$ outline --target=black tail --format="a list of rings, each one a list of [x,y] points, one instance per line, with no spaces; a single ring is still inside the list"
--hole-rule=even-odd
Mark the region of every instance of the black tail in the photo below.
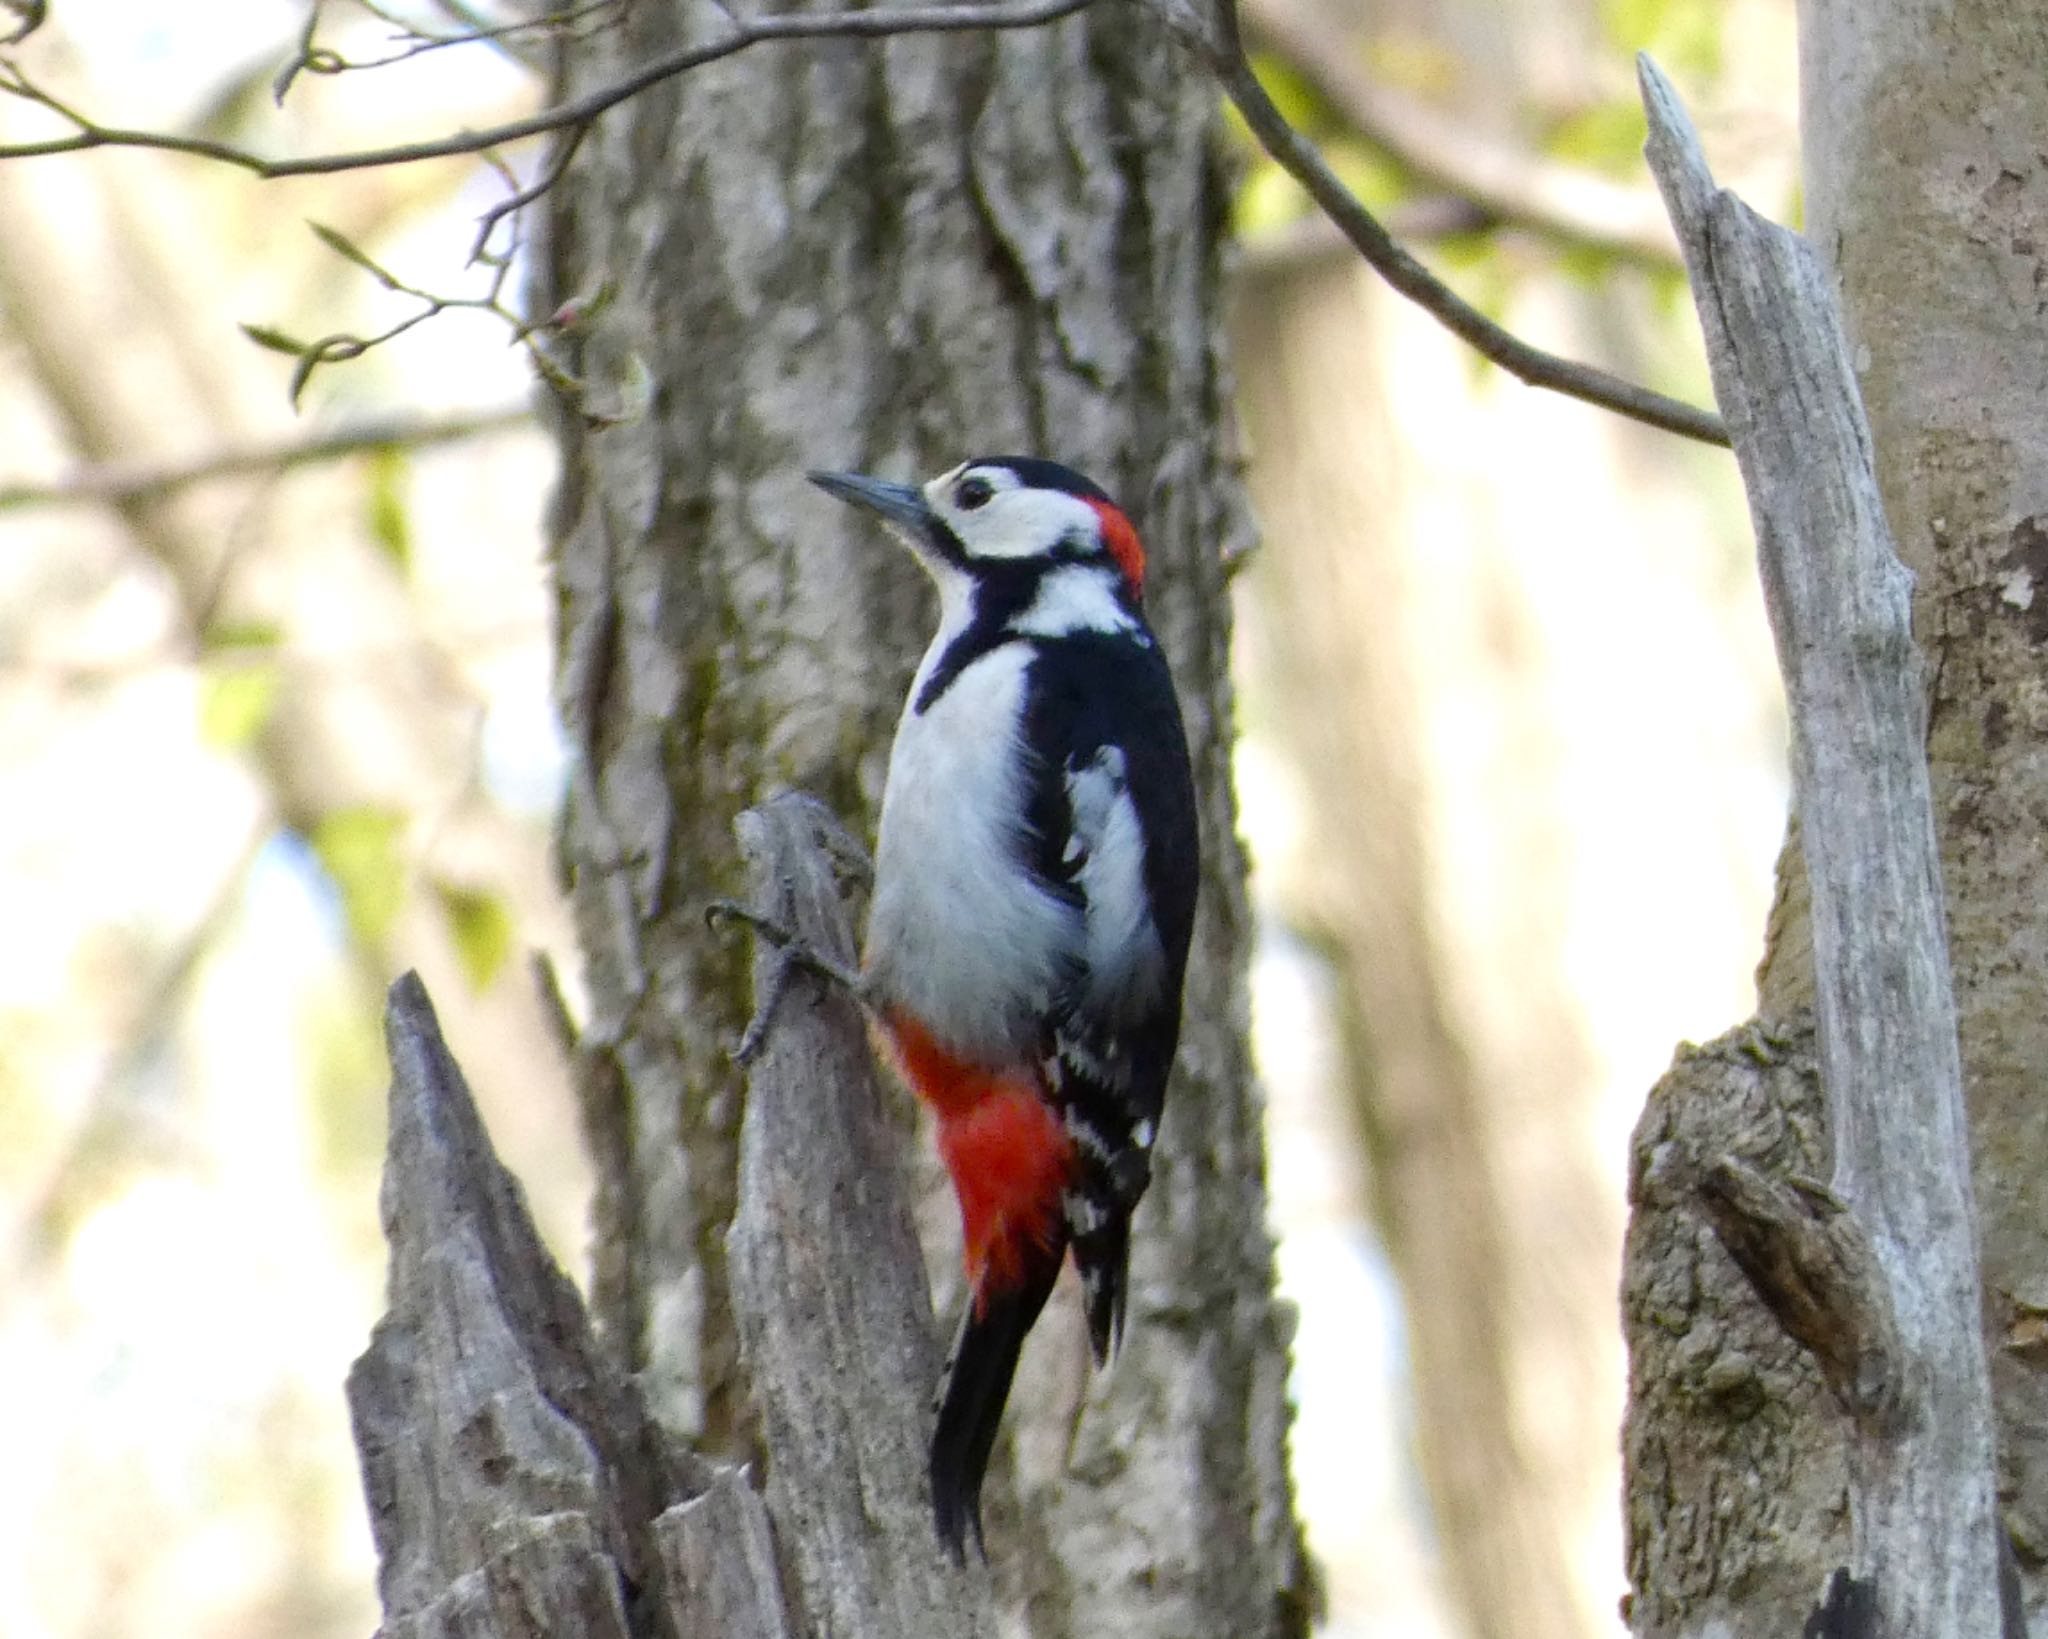
[[[1130,1220],[1124,1212],[1111,1211],[1098,1227],[1086,1234],[1073,1234],[1073,1256],[1081,1282],[1093,1356],[1098,1366],[1105,1365],[1119,1343],[1123,1332],[1128,1275]]]
[[[969,1530],[979,1548],[983,1541],[980,1508],[981,1489],[1023,1342],[1043,1308],[1063,1261],[1065,1246],[1057,1242],[1049,1248],[1034,1248],[1021,1285],[988,1295],[978,1314],[972,1296],[950,1361],[930,1453],[930,1477],[937,1536],[957,1562],[963,1559]]]

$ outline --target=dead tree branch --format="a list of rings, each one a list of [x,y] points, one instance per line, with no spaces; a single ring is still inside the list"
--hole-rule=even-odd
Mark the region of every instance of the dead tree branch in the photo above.
[[[688,1589],[670,1585],[654,1522],[709,1487],[710,1471],[667,1445],[632,1384],[598,1348],[579,1295],[542,1246],[517,1184],[498,1161],[421,982],[407,974],[392,987],[385,1025],[393,1076],[382,1210],[391,1253],[389,1309],[348,1378],[348,1396],[380,1560],[379,1587],[388,1639],[460,1632],[511,1637],[572,1632],[622,1638],[650,1630],[628,1617],[629,1589],[670,1613],[657,1632],[678,1635],[694,1631],[681,1616]]]
[[[1390,286],[1432,315],[1481,354],[1526,383],[1606,408],[1638,421],[1706,443],[1727,445],[1727,432],[1716,415],[1535,347],[1485,317],[1404,250],[1329,167],[1315,147],[1289,124],[1260,84],[1244,47],[1235,0],[1216,0],[1202,14],[1170,10],[1166,13],[1189,44],[1202,55],[1264,149],[1295,178]]]
[[[1691,125],[1668,83],[1645,56],[1638,63],[1651,134],[1647,152],[1686,252],[1717,394],[1725,405],[1757,532],[1760,569],[1790,708],[1796,804],[1811,887],[1821,1066],[1835,1157],[1830,1191],[1842,1210],[1792,1211],[1723,1168],[1716,1209],[1738,1227],[1731,1248],[1788,1331],[1813,1351],[1850,1406],[1854,1574],[1875,1585],[1871,1639],[1929,1635],[1990,1636],[2002,1632],[1995,1437],[1984,1345],[1967,1131],[1925,745],[1926,705],[1910,625],[1910,575],[1896,559],[1873,468],[1871,438],[1827,279],[1809,246],[1714,185]]]
[[[541,1246],[516,1183],[497,1160],[420,981],[409,975],[392,987],[386,1026],[393,1075],[383,1211],[391,1251],[390,1306],[347,1385],[379,1554],[385,1636],[416,1639],[457,1631],[505,1639],[573,1632],[613,1639],[678,1639],[703,1632],[757,1639],[826,1632],[850,1639],[991,1639],[995,1628],[987,1567],[950,1562],[934,1534],[923,1468],[940,1357],[920,1255],[859,1016],[846,1000],[797,978],[751,1071],[732,1246],[734,1302],[772,1457],[765,1504],[745,1478],[671,1447],[629,1380],[595,1342],[581,1299]],[[844,955],[852,943],[823,834],[836,826],[810,799],[784,796],[742,816],[738,827],[759,907],[813,948]]]
[[[933,1389],[943,1365],[922,1263],[899,1170],[900,1138],[885,1120],[861,1018],[849,999],[801,972],[793,977],[752,1064],[740,1147],[738,1204],[728,1238],[733,1306],[771,1461],[767,1494],[808,1632],[914,1639],[975,1639],[995,1633],[987,1568],[955,1566],[943,1553],[933,1529],[926,1466]],[[812,799],[786,794],[741,815],[736,824],[755,908],[823,956],[850,965],[853,944],[828,847],[839,823]],[[779,955],[765,940],[756,948],[755,995],[770,994]]]

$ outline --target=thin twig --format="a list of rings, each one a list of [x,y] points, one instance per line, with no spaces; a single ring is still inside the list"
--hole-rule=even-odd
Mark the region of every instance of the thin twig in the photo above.
[[[522,210],[552,189],[562,178],[591,127],[589,122],[564,128],[547,163],[533,182],[517,190],[482,213],[477,232],[473,240],[469,260],[472,265],[485,256],[492,235],[502,220]]]
[[[621,103],[677,75],[767,41],[830,38],[879,38],[906,34],[1018,29],[1038,26],[1083,11],[1093,0],[1035,0],[1026,6],[963,4],[783,15],[735,20],[733,30],[719,39],[676,50],[599,89],[530,116],[481,130],[385,148],[271,160],[234,145],[201,137],[100,125],[31,81],[14,62],[0,58],[0,91],[48,109],[75,127],[71,136],[0,147],[0,159],[35,157],[113,147],[167,151],[234,166],[265,180],[294,176],[332,174],[472,154],[542,134],[587,124]]]
[[[1424,309],[1479,352],[1529,385],[1550,389],[1692,439],[1727,447],[1728,435],[1717,415],[1535,347],[1489,320],[1407,253],[1330,169],[1316,148],[1289,124],[1260,84],[1243,47],[1234,0],[1217,0],[1217,38],[1203,45],[1212,69],[1261,144],[1339,226],[1362,256],[1393,288]]]
[[[524,42],[564,36],[587,17],[610,9],[615,0],[600,0],[568,10],[495,25],[473,14],[458,32],[435,33],[412,25],[396,13],[368,0],[355,0],[363,10],[392,27],[391,49],[379,57],[349,58],[323,48],[321,64],[312,71],[330,75],[384,67],[434,51],[483,43],[495,45],[519,62],[518,50]]]
[[[210,139],[99,126],[28,79],[16,62],[0,57],[0,91],[43,106],[75,126],[72,137],[0,148],[0,160],[123,145],[176,152],[238,166],[264,179],[338,172],[477,153],[550,131],[580,131],[613,107],[677,75],[768,40],[885,37],[912,33],[1018,29],[1037,26],[1080,12],[1093,0],[1037,0],[1023,7],[965,4],[769,16],[738,20],[722,39],[677,50],[600,89],[525,118],[480,131],[374,150],[273,161]],[[1530,385],[1546,388],[1702,442],[1727,446],[1727,433],[1714,414],[1532,346],[1485,317],[1408,254],[1328,167],[1317,150],[1290,125],[1261,87],[1244,49],[1234,0],[1218,0],[1216,37],[1202,46],[1212,70],[1264,148],[1305,188],[1381,277],[1489,359]],[[352,356],[431,315],[424,312],[379,338],[329,337],[302,355],[302,370]],[[438,306],[490,306],[488,302],[446,302],[411,291]],[[535,352],[544,375],[551,361]]]
[[[150,465],[122,463],[88,465],[58,479],[0,484],[0,512],[40,507],[125,503],[159,497],[218,480],[273,474],[280,471],[386,449],[416,449],[483,436],[529,423],[533,414],[527,406],[509,405],[467,413],[433,418],[398,416],[362,422],[309,437],[214,451],[177,463]]]

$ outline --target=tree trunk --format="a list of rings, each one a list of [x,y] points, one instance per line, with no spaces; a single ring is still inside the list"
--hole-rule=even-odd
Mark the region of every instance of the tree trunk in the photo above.
[[[607,286],[616,294],[580,336],[588,408],[610,422],[564,417],[556,518],[561,708],[577,761],[561,844],[587,961],[588,1016],[576,1059],[600,1176],[594,1305],[607,1339],[671,1432],[725,1458],[762,1454],[726,1260],[743,1086],[728,1054],[750,1015],[746,941],[704,930],[701,906],[742,888],[730,830],[737,811],[777,785],[813,790],[863,832],[876,811],[891,723],[934,616],[914,568],[802,480],[812,465],[924,475],[978,452],[1037,451],[1081,466],[1128,502],[1152,550],[1155,624],[1176,665],[1203,799],[1204,881],[1183,1048],[1154,1185],[1136,1230],[1131,1335],[1115,1369],[1091,1377],[1074,1293],[1064,1290],[1025,1357],[1013,1420],[1016,1458],[990,1485],[991,1549],[1004,1595],[1040,1634],[1261,1635],[1298,1624],[1299,1563],[1284,1463],[1284,1331],[1272,1302],[1259,1127],[1244,1045],[1247,918],[1229,787],[1228,615],[1222,555],[1245,537],[1218,337],[1222,183],[1211,147],[1210,100],[1142,12],[1120,8],[1020,35],[767,47],[646,93],[596,127],[555,195],[545,306]],[[726,27],[719,6],[639,3],[569,56],[564,91],[583,91],[684,40]]]
[[[2035,10],[1976,0],[1957,5],[1810,0],[1801,9],[1809,235],[1837,279],[1893,536],[1919,581],[1915,620],[1931,676],[1928,742],[1981,1224],[1984,1303],[2002,1451],[2001,1498],[2032,1620],[2039,1623],[2048,1535],[2040,1315],[2048,1309],[2039,1176],[2048,1041],[2030,949],[2048,932],[2048,912],[2031,888],[2044,862],[2048,793],[2038,771],[2048,703],[2035,682],[2043,627],[2033,608],[2048,497],[2041,384],[2048,376],[2039,291],[2048,167],[2031,136],[2048,120],[2048,23]],[[1674,1144],[1731,1150],[1825,1177],[1830,1146],[1819,1124],[1807,1014],[1815,989],[1806,884],[1793,838],[1760,981],[1762,1018],[1709,1050],[1684,1057],[1654,1093],[1635,1146],[1636,1203],[1624,1297],[1633,1362],[1628,1504],[1638,1632],[1795,1632],[1830,1568],[1845,1561],[1843,1427],[1814,1370],[1773,1328],[1695,1210],[1661,1184]]]
[[[1558,881],[1560,786],[1556,741],[1545,722],[1555,678],[1530,630],[1531,610],[1480,520],[1416,541],[1420,454],[1391,421],[1388,354],[1399,349],[1410,315],[1348,259],[1262,274],[1240,311],[1247,419],[1258,453],[1255,490],[1273,545],[1250,566],[1250,671],[1307,799],[1302,867],[1279,872],[1283,910],[1329,955],[1338,987],[1342,1086],[1368,1171],[1371,1210],[1402,1284],[1418,1455],[1448,1584],[1468,1632],[1491,1639],[1572,1639],[1591,1630],[1597,1605],[1576,1584],[1584,1539],[1612,1492],[1588,1481],[1611,1444],[1618,1370],[1587,1345],[1610,1311],[1618,1204],[1601,1190],[1590,1131],[1597,1086],[1580,1019],[1562,979],[1563,921],[1548,889]],[[1503,725],[1485,738],[1446,731],[1454,712]],[[1517,1235],[1514,1224],[1541,1220],[1541,1238]]]

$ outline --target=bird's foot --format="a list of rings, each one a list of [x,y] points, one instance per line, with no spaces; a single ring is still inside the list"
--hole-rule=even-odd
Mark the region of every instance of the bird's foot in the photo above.
[[[721,922],[739,922],[773,946],[775,953],[767,972],[765,989],[757,1003],[756,1012],[732,1053],[736,1062],[744,1066],[759,1054],[795,973],[802,970],[844,989],[858,1004],[867,1007],[865,980],[858,971],[820,952],[777,921],[735,901],[718,900],[705,907],[706,925],[716,928]]]

